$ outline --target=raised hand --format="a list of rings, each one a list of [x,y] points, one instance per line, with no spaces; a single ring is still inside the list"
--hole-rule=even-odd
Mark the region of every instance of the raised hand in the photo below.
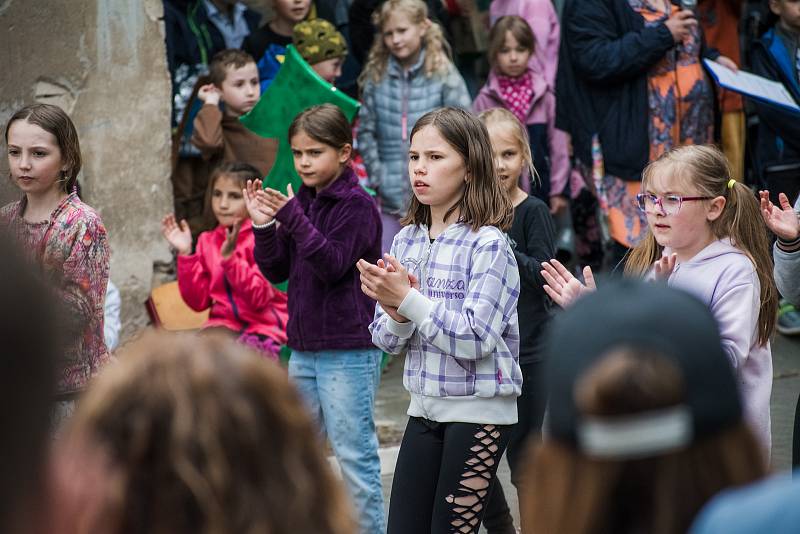
[[[769,198],[769,191],[759,191],[762,216],[767,226],[772,232],[785,241],[795,241],[800,235],[800,220],[797,213],[793,208],[790,203],[787,196],[783,193],[779,193],[779,199],[780,207],[774,205]]]
[[[274,218],[275,212],[265,203],[265,195],[262,189],[262,180],[248,180],[245,187],[242,191],[248,213],[253,223],[260,226],[271,222]]]
[[[411,289],[411,285],[407,269],[394,257],[387,255],[385,262],[392,266],[392,270],[384,269],[369,263],[362,259],[358,261],[357,266],[361,274],[362,290],[366,295],[379,302],[383,306],[389,306],[397,308]]]
[[[675,43],[678,43],[691,36],[692,29],[697,25],[697,20],[693,12],[689,10],[681,10],[670,16],[668,20],[664,23],[671,33]]]
[[[180,255],[190,255],[192,251],[192,236],[188,224],[185,220],[181,220],[179,224],[176,220],[174,214],[169,214],[162,219],[161,228],[162,234],[172,247],[175,248]]]
[[[677,262],[677,254],[674,253],[668,256],[664,256],[655,262],[654,263],[654,274],[656,280],[666,281],[672,273]]]
[[[219,89],[213,84],[205,84],[199,88],[197,96],[205,104],[218,105],[221,97],[221,93]]]
[[[377,266],[390,272],[396,272],[395,266],[390,263],[385,262],[384,259],[378,259]],[[409,282],[412,288],[419,290],[420,288],[420,284],[418,278],[413,274],[409,272],[408,275]],[[388,254],[384,254],[384,257],[388,258],[391,256]]]
[[[241,220],[237,220],[232,227],[226,229],[226,238],[220,250],[221,255],[223,259],[229,258],[233,253],[235,249],[241,225]]]
[[[291,184],[287,184],[287,195],[285,195],[279,191],[269,188],[265,189],[263,199],[265,204],[275,213],[281,210],[294,196],[293,190]]]
[[[543,269],[541,273],[547,283],[543,287],[545,291],[551,298],[554,302],[563,308],[566,308],[583,295],[597,289],[591,268],[587,266],[583,270],[585,285],[578,280],[572,273],[557,260],[552,259],[542,263]]]

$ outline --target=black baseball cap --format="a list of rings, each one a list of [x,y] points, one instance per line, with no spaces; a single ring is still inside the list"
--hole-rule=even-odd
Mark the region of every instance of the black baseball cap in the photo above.
[[[546,374],[549,387],[547,434],[553,439],[570,444],[583,451],[601,456],[618,458],[652,456],[719,432],[742,421],[742,407],[733,369],[722,347],[717,324],[707,306],[689,294],[659,283],[628,279],[604,283],[599,290],[578,300],[553,321],[548,335]],[[683,378],[685,389],[684,403],[671,409],[633,414],[627,416],[600,418],[580,414],[575,403],[575,385],[588,369],[611,350],[623,347],[649,349],[662,355],[675,364]]]

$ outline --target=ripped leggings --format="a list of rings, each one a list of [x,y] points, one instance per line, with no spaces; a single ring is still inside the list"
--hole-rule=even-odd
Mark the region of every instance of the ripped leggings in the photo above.
[[[514,425],[490,425],[470,423],[440,423],[411,416],[404,434],[395,470],[392,488],[388,521],[388,534],[429,533],[434,534],[455,533],[462,534],[477,533],[498,465],[512,431]]]

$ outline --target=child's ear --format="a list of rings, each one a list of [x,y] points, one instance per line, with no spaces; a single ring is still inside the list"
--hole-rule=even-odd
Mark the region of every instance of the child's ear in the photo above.
[[[722,214],[726,204],[727,200],[724,196],[718,196],[709,201],[709,209],[707,213],[707,220],[710,222],[715,220],[719,218]]]
[[[340,164],[344,164],[351,158],[352,152],[352,145],[348,143],[343,146],[339,151],[339,160]]]
[[[426,33],[433,23],[430,18],[426,18],[422,23],[422,34],[424,37]]]

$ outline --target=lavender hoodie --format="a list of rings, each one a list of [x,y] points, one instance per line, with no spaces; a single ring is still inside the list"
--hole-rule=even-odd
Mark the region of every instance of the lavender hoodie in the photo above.
[[[770,344],[760,345],[758,341],[758,321],[760,309],[760,283],[753,263],[745,253],[732,245],[730,239],[726,238],[711,243],[690,260],[676,266],[668,281],[670,286],[687,291],[708,305],[718,324],[723,347],[735,371],[742,396],[745,416],[768,454],[771,446],[770,401],[772,385],[772,360]],[[666,246],[664,256],[673,252]]]

